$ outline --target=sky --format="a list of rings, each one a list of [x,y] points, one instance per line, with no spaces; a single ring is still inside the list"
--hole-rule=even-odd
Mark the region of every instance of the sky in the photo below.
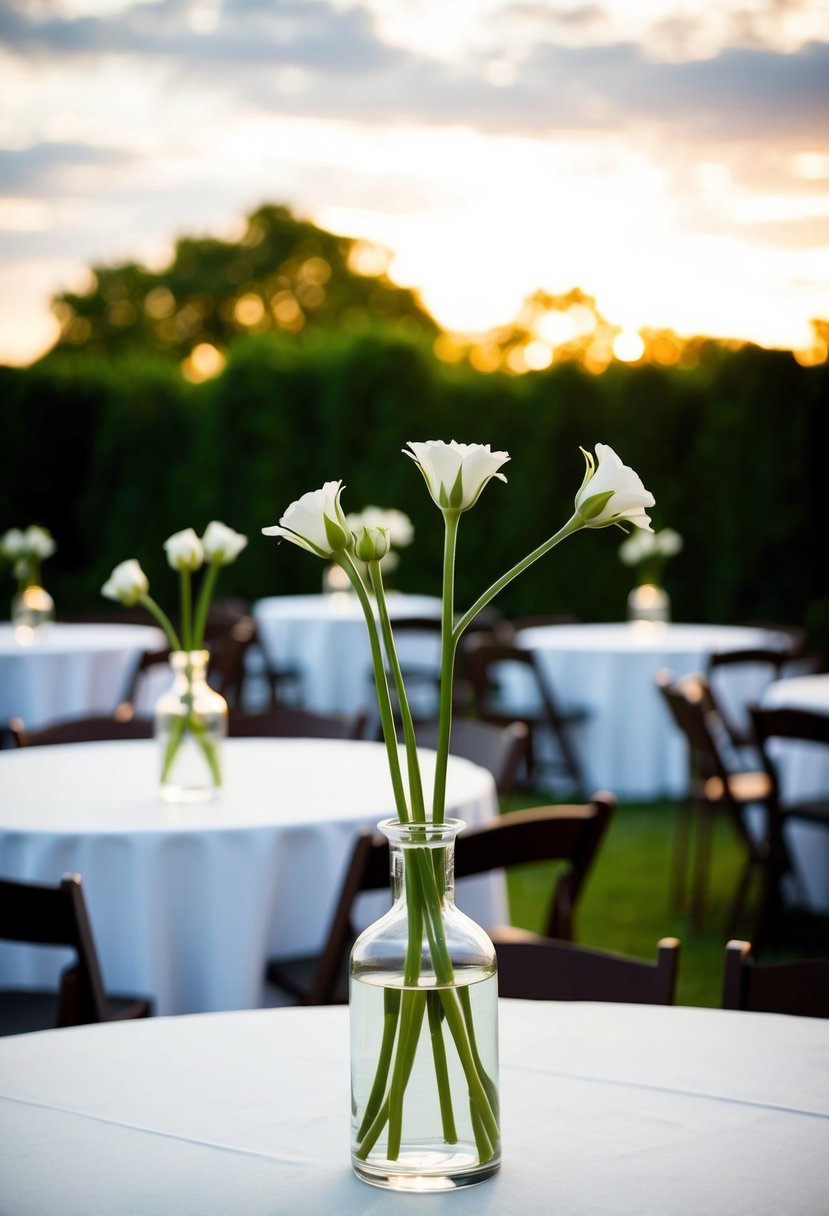
[[[804,350],[810,343],[810,318],[829,318],[829,12],[820,0],[280,0],[0,0],[0,362],[27,363],[50,345],[58,331],[48,303],[57,291],[83,289],[91,266],[138,260],[161,269],[181,235],[240,237],[243,217],[262,203],[280,203],[332,231],[381,243],[391,251],[390,275],[416,290],[441,325],[455,332],[479,332],[511,321],[530,292],[585,290],[608,319],[629,329],[652,326]]]

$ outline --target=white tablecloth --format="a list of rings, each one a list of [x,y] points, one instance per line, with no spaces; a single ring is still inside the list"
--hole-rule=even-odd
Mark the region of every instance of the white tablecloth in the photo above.
[[[444,1216],[762,1216],[824,1216],[829,1192],[829,1021],[692,1008],[500,1001],[503,1169],[483,1185],[441,1195],[399,1195],[369,1187],[351,1173],[347,1010],[337,1007],[210,1015],[53,1031],[0,1041],[0,1209],[11,1216],[66,1214],[121,1216],[318,1216]]]
[[[218,802],[182,807],[164,805],[157,796],[158,759],[154,741],[78,744],[0,752],[0,875],[55,884],[67,870],[82,874],[107,989],[153,996],[159,1014],[258,1007],[261,1003],[265,959],[317,951],[324,941],[355,835],[395,813],[384,747],[374,742],[232,739],[224,743],[225,788]],[[498,814],[492,774],[458,757],[450,757],[446,811],[472,825]],[[0,942],[0,982],[29,986],[52,981],[57,971],[55,952]],[[485,924],[505,919],[504,881],[478,878],[459,891],[458,904]],[[422,752],[424,781],[434,772],[434,752]]]
[[[165,642],[163,632],[153,626],[109,624],[71,624],[58,622],[43,627],[30,645],[20,646],[10,624],[0,624],[0,723],[17,716],[31,729],[63,718],[108,713],[114,710],[143,651],[164,648]]]
[[[349,593],[336,593],[326,595],[280,596],[258,600],[252,608],[262,644],[270,661],[277,666],[297,665],[303,676],[303,699],[308,708],[322,713],[350,713],[360,708],[372,708],[375,702],[368,635],[363,613],[356,595]],[[440,598],[390,593],[387,598],[390,617],[441,617]],[[401,660],[406,656],[405,647],[401,644]]]
[[[717,650],[783,643],[782,636],[751,628],[638,622],[613,624],[565,625],[525,629],[518,634],[518,643],[536,654],[562,707],[581,706],[589,710],[590,718],[573,732],[574,743],[583,763],[589,790],[608,789],[623,801],[645,801],[681,797],[688,789],[688,766],[686,742],[674,726],[654,680],[660,667],[669,669],[677,676],[706,669],[710,655]],[[761,689],[748,680],[742,691],[746,699],[756,699]],[[520,702],[521,688],[514,688],[510,694],[516,707]]]
[[[770,755],[777,768],[783,801],[792,802],[829,797],[829,748],[818,744],[771,740],[769,746]],[[829,914],[829,832],[823,827],[801,821],[787,825],[787,839],[804,886],[807,905],[821,912]],[[775,682],[768,687],[762,698],[763,706],[801,708],[829,715],[829,674],[796,677]]]

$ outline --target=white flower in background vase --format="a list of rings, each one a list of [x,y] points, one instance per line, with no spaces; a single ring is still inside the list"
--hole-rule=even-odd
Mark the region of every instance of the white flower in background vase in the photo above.
[[[247,544],[246,537],[214,519],[200,539],[191,527],[173,534],[163,543],[168,563],[180,575],[180,633],[149,591],[149,581],[136,558],[118,563],[100,593],[127,606],[142,605],[154,616],[164,631],[171,649],[172,687],[155,705],[155,733],[161,747],[161,796],[167,802],[193,802],[217,796],[223,782],[219,748],[227,728],[227,704],[207,683],[208,651],[203,647],[209,609],[220,570],[235,561]],[[192,574],[206,564],[194,611],[192,593]]]
[[[4,557],[11,563],[13,576],[17,583],[17,592],[12,601],[11,615],[17,640],[25,645],[33,641],[38,630],[54,619],[54,603],[51,596],[41,585],[41,562],[56,552],[56,544],[49,530],[39,525],[30,525],[24,530],[16,528],[9,529],[0,539],[0,556]]]
[[[680,552],[683,546],[683,537],[673,529],[666,528],[656,532],[637,531],[628,536],[619,547],[619,557],[622,562],[635,570],[637,583],[628,596],[627,613],[629,620],[665,623],[670,619],[670,600],[662,584],[664,566],[668,558]]]

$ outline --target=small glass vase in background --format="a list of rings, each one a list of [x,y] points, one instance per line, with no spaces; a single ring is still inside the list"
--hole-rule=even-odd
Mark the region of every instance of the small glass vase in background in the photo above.
[[[22,645],[29,644],[35,640],[39,630],[54,620],[55,606],[51,595],[42,587],[36,584],[30,584],[21,588],[12,600],[11,611],[11,619],[17,641]]]
[[[454,839],[464,824],[451,819],[442,824],[386,821],[379,826],[390,841],[393,908],[359,937],[351,954],[350,998],[352,1105],[352,1166],[359,1178],[379,1187],[420,1193],[449,1190],[484,1181],[499,1169],[501,1157],[498,1106],[498,1023],[497,971],[494,947],[484,931],[454,906]],[[422,898],[427,882],[438,895],[434,900]],[[441,923],[428,925],[431,908]]]
[[[630,622],[666,623],[670,621],[670,600],[664,589],[654,583],[645,583],[636,587],[629,593],[627,604],[627,617]]]
[[[227,705],[223,697],[210,687],[207,681],[208,651],[174,651],[169,658],[174,677],[172,685],[156,703],[154,714],[154,731],[160,747],[161,781],[161,798],[171,803],[194,803],[218,798],[222,785],[221,744],[227,732]]]

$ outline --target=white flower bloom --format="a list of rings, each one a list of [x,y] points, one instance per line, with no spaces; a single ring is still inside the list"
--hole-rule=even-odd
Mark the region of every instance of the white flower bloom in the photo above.
[[[26,530],[23,537],[24,552],[40,559],[49,558],[56,550],[56,544],[48,530],[37,525],[31,525]]]
[[[12,528],[6,532],[0,540],[0,551],[5,556],[11,559],[19,557],[25,552],[25,536],[22,530],[17,528]]]
[[[202,543],[193,529],[189,528],[171,535],[164,543],[164,548],[166,552],[169,565],[176,571],[197,571],[204,561],[204,552]]]
[[[395,548],[403,548],[412,543],[414,536],[414,528],[408,516],[396,509],[385,509],[374,506],[367,506],[360,512],[347,514],[346,519],[351,532],[357,533],[361,527],[372,528],[383,528],[388,532],[391,546]]]
[[[149,593],[149,582],[139,563],[136,559],[129,559],[122,562],[114,568],[110,577],[101,590],[102,595],[108,598],[119,602],[127,606],[132,606]]]
[[[412,450],[403,449],[404,453],[415,461],[424,477],[433,500],[442,509],[467,510],[475,504],[487,483],[495,477],[505,482],[507,478],[497,470],[511,458],[507,452],[492,452],[489,445],[461,444],[453,440],[449,444],[443,441],[409,442],[407,447]]]
[[[683,547],[684,542],[682,536],[672,528],[665,528],[656,534],[657,549],[661,556],[666,557],[673,556],[680,552]]]
[[[223,566],[231,564],[248,544],[248,538],[220,522],[214,520],[209,523],[202,539],[202,545],[205,559]]]
[[[587,466],[584,480],[575,498],[575,509],[586,527],[597,528],[615,524],[632,524],[648,532],[652,531],[650,519],[645,512],[646,508],[654,507],[654,496],[645,489],[641,480],[634,470],[625,465],[609,445],[596,444],[597,464],[591,453],[582,449]]]
[[[277,525],[262,529],[263,534],[281,537],[319,556],[328,558],[352,545],[352,536],[340,503],[340,497],[343,486],[341,481],[328,481],[321,489],[304,494],[300,499],[290,504]]]

